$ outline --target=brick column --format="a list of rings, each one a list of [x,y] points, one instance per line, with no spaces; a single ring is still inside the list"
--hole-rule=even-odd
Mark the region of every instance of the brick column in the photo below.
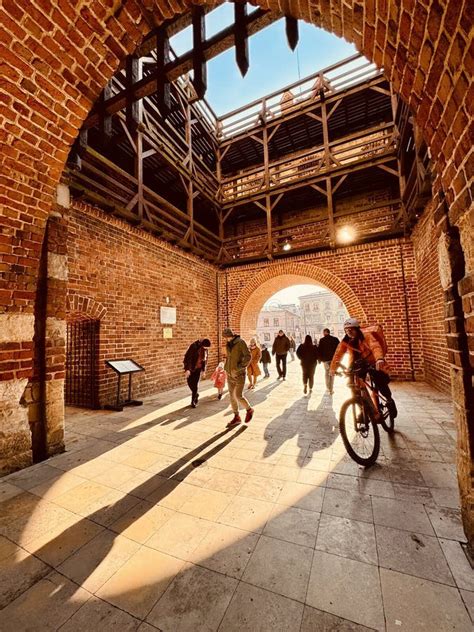
[[[63,185],[59,185],[56,205],[48,220],[41,256],[38,289],[35,312],[34,359],[34,372],[27,389],[28,417],[31,429],[33,460],[37,462],[64,450],[64,394],[66,327],[65,313],[67,284],[67,261],[66,244],[67,230],[66,221],[62,214],[64,208],[69,206],[69,190]]]
[[[472,377],[472,370],[474,355],[474,316],[474,262],[472,238],[473,209],[454,218],[441,198],[436,216],[439,234],[438,249],[438,258],[441,283],[445,297],[445,327],[450,367],[454,413],[457,429],[458,448],[457,453],[458,478],[461,500],[462,520],[468,543],[468,554],[474,559],[474,400]]]

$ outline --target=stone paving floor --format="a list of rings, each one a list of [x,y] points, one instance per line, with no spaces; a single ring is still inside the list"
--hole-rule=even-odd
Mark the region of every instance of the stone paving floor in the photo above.
[[[471,631],[474,614],[474,576],[460,547],[464,537],[460,521],[455,469],[455,432],[449,399],[423,384],[394,384],[394,390],[400,413],[393,439],[383,433],[379,465],[364,471],[347,458],[336,428],[338,410],[348,391],[340,378],[334,398],[323,393],[321,367],[314,393],[308,398],[302,394],[299,365],[290,362],[288,381],[263,380],[249,397],[257,412],[250,425],[225,432],[224,427],[230,417],[227,394],[220,402],[208,382],[204,384],[198,409],[188,408],[188,390],[183,388],[148,399],[143,407],[118,412],[67,410],[68,452],[0,480],[0,631],[161,631],[284,632],[388,630]]]

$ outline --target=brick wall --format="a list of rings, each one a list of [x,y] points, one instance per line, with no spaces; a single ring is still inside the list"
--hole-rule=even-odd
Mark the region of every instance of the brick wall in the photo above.
[[[68,318],[72,319],[82,312],[93,318],[100,318],[99,389],[100,404],[110,403],[115,395],[117,379],[112,370],[105,367],[104,360],[131,357],[145,368],[145,373],[135,375],[133,379],[135,396],[142,396],[169,389],[183,383],[182,358],[189,344],[201,336],[209,337],[213,344],[210,355],[210,365],[215,364],[216,356],[217,311],[216,294],[216,271],[214,267],[158,239],[88,206],[77,203],[68,212]],[[173,340],[163,340],[163,327],[160,323],[160,306],[177,307],[177,323],[173,328]]]
[[[429,204],[414,231],[412,237],[414,248],[418,289],[419,296],[423,352],[425,367],[425,378],[427,382],[444,391],[449,392],[451,385],[445,332],[444,327],[444,297],[437,266],[432,265],[438,259],[438,237],[435,230],[434,211],[434,204]]]
[[[277,291],[294,284],[316,282],[337,293],[345,303],[349,312],[370,324],[381,323],[384,327],[389,347],[388,360],[395,378],[412,379],[412,360],[415,378],[422,379],[424,373],[417,285],[413,248],[409,240],[401,239],[366,245],[350,247],[322,253],[285,259],[271,264],[246,265],[232,268],[220,273],[221,311],[222,323],[227,322],[247,336],[256,328],[256,318],[264,302]]]

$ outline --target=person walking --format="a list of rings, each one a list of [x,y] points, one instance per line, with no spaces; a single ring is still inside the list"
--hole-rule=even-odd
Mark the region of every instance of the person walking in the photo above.
[[[248,378],[250,383],[248,387],[250,389],[254,389],[257,381],[258,376],[262,374],[259,367],[259,361],[261,357],[261,350],[256,341],[253,337],[250,342],[249,348],[251,355],[251,359],[249,364],[247,368],[247,372]]]
[[[272,350],[272,355],[276,355],[276,364],[278,375],[278,380],[285,380],[286,378],[287,355],[290,348],[290,341],[288,337],[284,334],[283,330],[279,330],[279,331],[273,343]]]
[[[318,349],[318,361],[324,365],[326,390],[332,395],[333,393],[333,386],[334,378],[330,373],[330,365],[336,350],[339,344],[339,339],[331,334],[329,329],[325,328],[323,331],[323,337],[319,340]]]
[[[224,362],[220,362],[213,373],[211,377],[214,383],[214,385],[218,391],[218,400],[222,399],[224,389],[227,377],[224,367]]]
[[[306,335],[303,343],[298,346],[296,353],[301,362],[304,388],[304,394],[307,394],[309,385],[309,393],[311,393],[314,385],[314,376],[318,358],[318,350],[316,345],[314,345],[310,335]]]
[[[246,369],[251,359],[251,354],[247,345],[242,339],[229,328],[223,330],[223,335],[227,342],[226,347],[226,352],[227,356],[224,368],[227,374],[227,381],[230,400],[234,416],[231,421],[227,424],[227,428],[231,428],[241,423],[239,408],[241,406],[246,409],[245,424],[249,423],[253,417],[254,411],[247,400],[243,395],[243,390],[245,383],[245,379]]]
[[[270,377],[270,372],[269,374],[268,366],[271,362],[271,356],[268,350],[266,344],[262,345],[262,353],[260,361],[262,364],[264,372],[264,379]]]
[[[195,408],[197,406],[199,397],[198,390],[199,381],[202,375],[205,371],[208,357],[208,350],[211,345],[210,339],[205,338],[197,340],[191,344],[185,354],[183,363],[184,365],[185,376],[189,387],[191,391],[191,407]]]
[[[296,344],[294,339],[293,336],[289,336],[290,346],[289,350],[291,358],[291,361],[294,361],[295,358]]]

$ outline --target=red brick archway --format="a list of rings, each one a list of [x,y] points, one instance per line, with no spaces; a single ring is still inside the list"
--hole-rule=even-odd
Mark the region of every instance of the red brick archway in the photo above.
[[[268,267],[255,276],[241,291],[230,316],[231,326],[238,330],[244,338],[248,339],[255,334],[258,315],[266,301],[279,290],[298,284],[314,284],[323,286],[336,294],[343,301],[348,312],[362,321],[366,321],[366,314],[360,301],[350,286],[331,272],[320,267],[303,263],[292,263],[290,273],[288,263],[279,263]]]
[[[189,10],[191,0],[123,0],[70,3],[57,0],[4,0],[0,13],[0,42],[3,78],[0,105],[0,137],[2,141],[2,222],[3,269],[6,280],[0,292],[0,332],[8,332],[15,326],[19,345],[31,345],[31,322],[25,327],[25,316],[34,312],[41,247],[46,221],[54,203],[57,186],[72,142],[97,97],[127,53],[131,53],[152,24]],[[470,42],[473,14],[470,0],[440,0],[385,2],[370,0],[317,0],[307,4],[292,0],[282,4],[276,0],[261,0],[254,3],[266,8],[277,7],[346,39],[381,68],[405,101],[409,104],[429,146],[438,178],[435,184],[436,221],[443,236],[439,250],[446,304],[448,340],[456,414],[460,433],[459,465],[465,524],[474,543],[472,469],[473,440],[469,354],[463,322],[472,316],[474,254],[470,245],[470,219],[473,211],[469,183],[472,170],[472,128],[469,124],[470,104],[474,101]],[[8,369],[0,369],[0,380],[15,382],[32,376],[32,359],[18,358],[7,347],[1,349]],[[7,334],[0,333],[0,344],[9,345]]]

